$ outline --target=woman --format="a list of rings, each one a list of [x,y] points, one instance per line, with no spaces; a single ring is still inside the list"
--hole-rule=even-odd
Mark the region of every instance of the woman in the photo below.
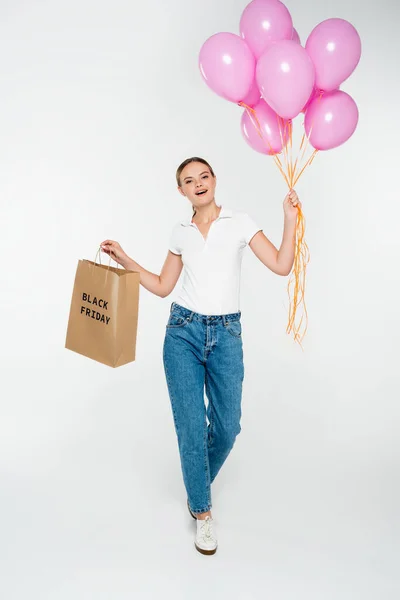
[[[240,430],[242,386],[244,374],[239,298],[241,263],[244,249],[248,245],[263,264],[278,275],[288,275],[293,267],[295,244],[295,231],[299,202],[296,192],[290,191],[284,201],[284,224],[283,239],[278,251],[246,213],[236,212],[215,203],[216,177],[212,168],[203,158],[194,157],[186,160],[179,166],[176,176],[179,191],[193,206],[193,218],[177,223],[172,232],[168,254],[160,275],[149,272],[129,257],[116,241],[106,240],[101,244],[102,249],[124,268],[140,272],[140,282],[149,291],[164,298],[172,292],[184,268],[184,277],[180,294],[172,304],[164,342],[164,367],[178,442],[182,472],[188,498],[187,503],[190,514],[197,520],[195,547],[202,554],[215,554],[217,547],[217,537],[211,511],[211,485],[231,450]],[[204,390],[208,400],[207,409],[204,400]]]

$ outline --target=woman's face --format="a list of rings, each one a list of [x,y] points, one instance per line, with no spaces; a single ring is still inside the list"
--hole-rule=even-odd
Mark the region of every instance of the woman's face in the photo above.
[[[199,162],[188,163],[183,170],[180,177],[181,186],[178,188],[181,194],[188,198],[189,200],[195,208],[200,208],[213,202],[214,198],[216,183],[216,177],[212,176],[209,167]]]

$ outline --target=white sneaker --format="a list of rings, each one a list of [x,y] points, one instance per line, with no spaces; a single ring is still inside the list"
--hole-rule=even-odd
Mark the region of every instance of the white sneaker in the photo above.
[[[215,529],[214,521],[212,517],[207,516],[205,519],[197,519],[197,530],[195,542],[195,546],[197,550],[201,553],[206,555],[210,555],[215,553],[217,549],[217,539]]]

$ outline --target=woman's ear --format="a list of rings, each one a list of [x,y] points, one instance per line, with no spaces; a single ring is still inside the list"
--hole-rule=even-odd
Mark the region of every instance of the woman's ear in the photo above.
[[[177,188],[181,195],[186,196],[181,187],[179,185],[178,188]]]

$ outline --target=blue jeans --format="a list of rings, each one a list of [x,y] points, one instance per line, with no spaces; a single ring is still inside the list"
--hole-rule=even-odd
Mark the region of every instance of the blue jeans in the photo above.
[[[207,512],[211,507],[211,485],[233,446],[236,437],[240,432],[242,385],[244,373],[240,312],[225,315],[209,316],[197,314],[173,302],[166,330],[163,352],[164,366],[178,443],[183,478],[191,510],[196,513]],[[208,400],[208,405],[206,410],[204,392]]]

